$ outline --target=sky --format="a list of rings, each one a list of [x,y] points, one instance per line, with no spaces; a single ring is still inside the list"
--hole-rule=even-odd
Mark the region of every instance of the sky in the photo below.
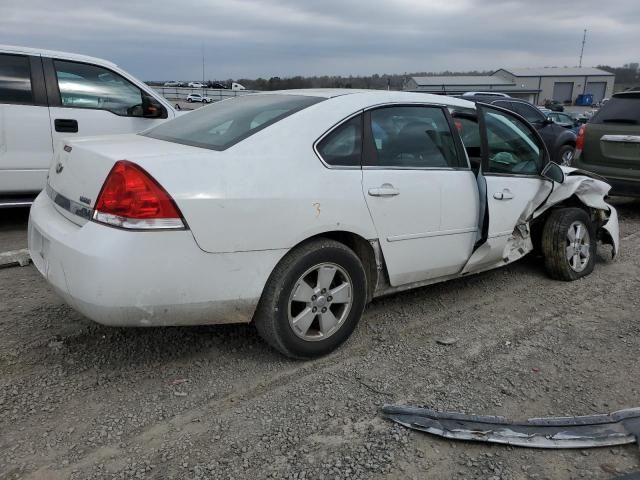
[[[583,30],[588,29],[583,66],[609,65],[616,66],[640,60],[640,0],[387,0],[32,0],[0,0],[0,44],[28,46],[74,52],[108,59],[143,80],[202,80],[202,55],[204,54],[206,79],[248,78],[304,75],[359,75],[388,73],[490,70],[507,67],[578,66]]]

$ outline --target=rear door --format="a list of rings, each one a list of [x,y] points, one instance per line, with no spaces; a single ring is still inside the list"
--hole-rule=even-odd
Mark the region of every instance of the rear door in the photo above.
[[[376,228],[387,267],[391,285],[395,286],[459,273],[471,254],[476,235],[479,203],[475,178],[469,166],[447,110],[438,106],[408,105],[395,105],[377,108],[364,113],[363,193]]]
[[[172,114],[151,95],[116,72],[107,68],[92,64],[58,59],[44,58],[43,62],[50,102],[50,118],[55,148],[61,140],[67,137],[128,133],[136,133],[156,125]]]
[[[39,191],[44,187],[48,167],[52,157],[52,139],[49,121],[49,116],[40,57],[7,53],[0,53],[0,195],[34,193]]]
[[[539,175],[548,158],[544,144],[537,133],[525,122],[511,112],[486,105],[478,105],[480,118],[479,126],[482,149],[482,171],[486,180],[488,220],[485,236],[464,269],[465,273],[483,270],[503,264],[512,254],[512,249],[515,228],[525,225],[533,212],[545,198],[550,189],[550,184]],[[529,234],[525,230],[524,237]]]

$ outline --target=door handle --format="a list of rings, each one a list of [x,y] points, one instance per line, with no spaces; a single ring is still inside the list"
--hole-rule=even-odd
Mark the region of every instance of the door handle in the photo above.
[[[78,133],[78,124],[77,120],[73,119],[54,119],[54,125],[56,132]]]
[[[369,196],[388,197],[395,196],[400,194],[400,191],[387,182],[379,187],[375,188],[370,188],[368,191]]]
[[[493,197],[498,200],[509,200],[515,198],[509,189],[504,189],[503,191],[494,193]]]

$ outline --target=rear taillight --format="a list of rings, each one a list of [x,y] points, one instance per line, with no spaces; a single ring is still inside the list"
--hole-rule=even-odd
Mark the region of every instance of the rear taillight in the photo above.
[[[152,229],[184,229],[186,225],[179,210],[174,201],[164,188],[148,173],[139,166],[126,160],[122,160],[115,163],[107,177],[98,196],[92,219],[97,222],[122,228],[151,230]]]
[[[576,150],[582,151],[584,146],[585,136],[586,125],[584,125],[580,127],[577,137],[576,142]]]

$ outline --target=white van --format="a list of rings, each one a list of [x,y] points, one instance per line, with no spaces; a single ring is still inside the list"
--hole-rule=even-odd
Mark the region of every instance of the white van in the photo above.
[[[76,54],[20,47],[0,45],[0,207],[29,205],[37,193],[45,187],[48,168],[56,148],[62,139],[68,137],[139,132],[167,119],[173,118],[177,115],[170,103],[148,86],[108,61]]]

